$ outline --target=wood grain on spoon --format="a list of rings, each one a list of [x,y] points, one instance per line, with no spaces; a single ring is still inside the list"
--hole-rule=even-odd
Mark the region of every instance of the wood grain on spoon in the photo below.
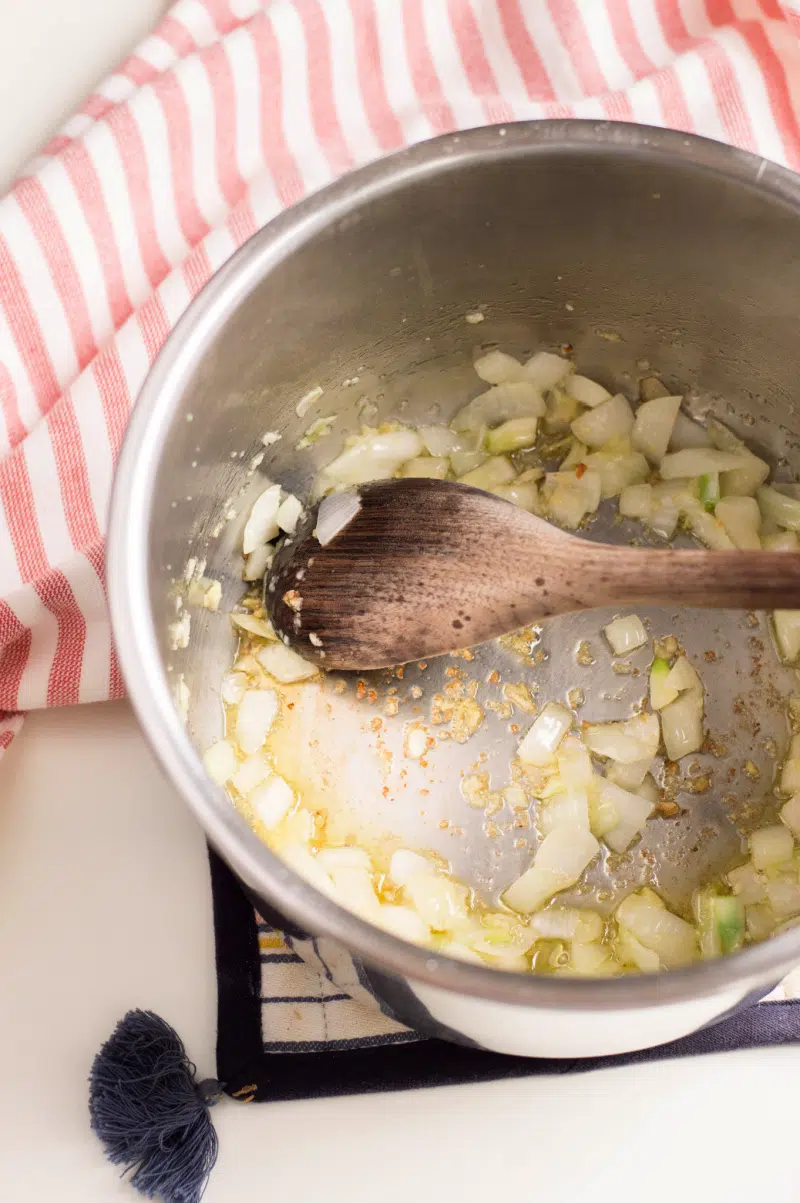
[[[633,548],[591,542],[568,533],[491,494],[456,483],[426,479],[379,481],[359,487],[360,509],[324,548],[315,536],[317,508],[305,515],[294,536],[280,547],[265,583],[265,600],[274,627],[301,655],[327,668],[366,670],[404,663],[474,645],[554,614],[603,606],[637,604],[755,609],[800,608],[800,553]]]

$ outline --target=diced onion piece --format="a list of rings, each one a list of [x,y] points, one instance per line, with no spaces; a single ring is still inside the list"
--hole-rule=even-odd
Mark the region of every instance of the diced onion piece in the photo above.
[[[800,885],[795,874],[787,874],[768,878],[765,887],[768,902],[773,912],[778,920],[784,920],[800,914]]]
[[[783,493],[770,485],[762,485],[757,491],[756,496],[762,516],[766,519],[770,519],[783,529],[795,531],[800,530],[800,501]]]
[[[794,842],[792,834],[788,827],[782,824],[775,824],[752,832],[749,837],[749,844],[752,863],[754,868],[758,871],[765,870],[784,863],[791,859],[794,848]]]
[[[526,378],[542,391],[552,389],[566,380],[574,371],[574,366],[572,362],[556,354],[540,350],[527,360],[523,368]]]
[[[777,921],[774,913],[768,903],[766,902],[745,907],[746,928],[749,939],[754,942],[759,942],[765,939],[774,931]]]
[[[238,767],[238,761],[234,747],[228,740],[223,739],[211,745],[203,755],[203,763],[206,771],[213,781],[220,785],[225,785],[234,775]]]
[[[703,716],[703,689],[691,689],[680,695],[678,699],[660,710],[662,732],[667,756],[669,760],[676,761],[684,756],[699,750],[704,741]]]
[[[600,943],[591,942],[587,943],[576,942],[571,946],[569,966],[571,971],[580,976],[612,976],[620,972],[620,967],[608,946]]]
[[[528,380],[508,382],[491,387],[463,407],[452,421],[453,429],[458,432],[474,432],[487,425],[493,426],[513,418],[543,416],[547,409],[539,388]]]
[[[418,456],[423,448],[422,440],[416,432],[409,430],[399,430],[386,433],[361,436],[326,467],[321,475],[326,482],[355,485],[393,476],[403,463]]]
[[[458,930],[468,926],[468,915],[467,911],[468,891],[465,887],[439,874],[417,874],[410,877],[403,887],[404,893],[421,918],[433,931],[441,932]]]
[[[330,877],[307,847],[298,843],[287,843],[280,847],[279,854],[284,863],[315,888],[328,896],[332,896],[335,891]]]
[[[727,471],[741,466],[743,457],[738,454],[721,451],[714,448],[688,448],[681,451],[670,453],[664,456],[659,467],[660,474],[663,480],[698,477],[704,474]]]
[[[652,758],[647,757],[641,760],[624,764],[614,761],[609,764],[605,778],[625,790],[636,792],[645,780],[652,764]]]
[[[372,864],[368,853],[363,849],[348,845],[324,848],[317,853],[318,862],[329,872],[342,868],[358,868],[372,872]]]
[[[638,452],[632,452],[625,448],[628,439],[613,440],[610,446],[587,456],[584,461],[587,467],[599,474],[601,482],[601,498],[608,498],[617,496],[627,487],[645,482],[650,470],[645,456]],[[623,445],[615,447],[615,443]]]
[[[644,827],[652,811],[653,805],[649,799],[628,791],[609,781],[604,781],[600,788],[600,803],[607,801],[613,806],[618,816],[618,823],[604,835],[605,842],[614,851],[621,854]]]
[[[589,447],[601,447],[612,439],[629,435],[633,427],[634,417],[630,404],[622,394],[617,394],[572,422],[571,428],[575,436]]]
[[[691,963],[697,956],[697,941],[694,927],[660,905],[655,905],[649,898],[637,893],[628,896],[617,909],[615,916],[621,927],[626,928],[645,947],[656,953],[666,968],[675,968]]]
[[[497,496],[515,505],[529,513],[540,514],[542,509],[539,491],[535,483],[522,483],[518,480],[511,484],[494,486],[490,491]]]
[[[677,396],[659,398],[644,402],[636,411],[631,440],[633,447],[644,454],[651,463],[659,464],[666,454],[682,398]]]
[[[318,673],[317,667],[305,660],[292,650],[279,642],[260,649],[256,653],[256,657],[264,669],[279,682],[286,684],[309,679]]]
[[[535,443],[538,424],[538,417],[510,419],[488,433],[486,441],[487,450],[493,455],[504,453],[512,453],[521,449],[530,447]]]
[[[399,849],[392,856],[389,867],[389,877],[394,884],[399,887],[404,887],[415,876],[422,875],[434,875],[436,871],[432,863],[426,858],[415,852],[404,849]]]
[[[265,781],[256,787],[249,796],[249,800],[258,818],[269,831],[277,826],[285,817],[294,804],[295,796],[290,786],[283,777],[274,774]]]
[[[241,699],[248,685],[248,678],[245,673],[232,671],[224,674],[221,684],[220,695],[222,702],[226,705],[236,705]]]
[[[336,865],[327,869],[334,886],[336,896],[350,910],[371,922],[376,922],[381,909],[372,878],[371,870],[360,866]]]
[[[713,445],[721,450],[741,455],[743,461],[740,467],[723,473],[721,479],[722,496],[753,496],[769,475],[770,469],[768,464],[753,454],[743,441],[715,418],[708,417],[708,430]]]
[[[700,540],[713,550],[732,550],[735,546],[720,520],[713,514],[708,512],[700,501],[690,497],[686,497],[681,501],[680,509],[692,531]]]
[[[653,490],[651,484],[643,483],[626,486],[620,493],[618,507],[620,515],[646,521],[650,518],[653,508]]]
[[[665,685],[670,689],[680,692],[692,689],[702,689],[702,684],[699,676],[689,660],[684,656],[679,656],[666,678]]]
[[[279,703],[277,694],[272,689],[246,690],[237,710],[235,732],[236,740],[241,750],[246,756],[256,752],[263,746],[278,713]]]
[[[603,628],[605,636],[614,654],[620,656],[625,655],[643,646],[647,641],[647,633],[641,620],[636,614],[617,618]]]
[[[795,793],[784,805],[781,809],[780,814],[780,818],[792,833],[794,837],[800,839],[800,793]]]
[[[795,663],[800,655],[800,610],[774,610],[773,615],[773,624],[779,652],[783,661],[789,664]]]
[[[375,914],[372,921],[378,926],[399,938],[415,944],[427,944],[430,937],[430,930],[417,913],[411,907],[400,905],[381,904]]]
[[[290,535],[294,534],[298,521],[303,511],[303,505],[295,495],[289,494],[282,502],[277,512],[276,521],[281,530]]]
[[[785,793],[792,794],[800,791],[800,758],[790,755],[784,763],[781,771],[780,786],[781,791]]]
[[[641,944],[630,930],[623,927],[619,929],[615,945],[617,957],[622,965],[632,967],[642,972],[658,972],[661,967],[661,963],[657,953]]]
[[[243,554],[247,556],[261,545],[277,537],[279,531],[277,516],[280,506],[281,485],[274,484],[267,487],[254,502],[244,530],[242,548]]]
[[[449,473],[450,462],[448,458],[443,457],[421,456],[407,461],[400,470],[400,475],[405,478],[420,478],[445,479]]]
[[[624,764],[628,764],[646,759],[652,760],[657,751],[660,737],[658,716],[651,714],[642,714],[621,722],[613,722],[587,725],[583,735],[584,743],[594,753]]]
[[[579,403],[561,388],[557,387],[547,394],[546,412],[543,421],[545,429],[551,433],[558,433],[568,430],[571,424],[577,417],[580,411]]]
[[[450,461],[453,473],[459,477],[473,470],[485,462],[488,457],[485,451],[479,450],[465,450],[452,453],[450,457]]]
[[[667,683],[671,672],[668,661],[660,658],[655,658],[651,666],[649,684],[649,690],[650,704],[653,710],[660,710],[677,699],[680,689]]]
[[[246,557],[245,566],[242,575],[244,580],[253,581],[261,579],[271,565],[274,558],[275,550],[273,544],[263,544],[255,549]]]
[[[565,708],[557,703],[548,702],[534,721],[518,748],[517,756],[524,762],[539,766],[548,765],[555,757],[556,750],[572,724],[572,714]]]
[[[497,455],[491,457],[478,467],[467,473],[459,478],[460,483],[484,490],[509,483],[515,479],[516,475],[515,469],[509,460],[503,455]]]
[[[538,821],[544,835],[547,835],[558,827],[564,825],[574,826],[589,830],[589,804],[587,790],[573,789],[563,793],[557,794],[546,806],[542,808],[538,816]]]
[[[458,451],[470,450],[463,437],[456,434],[448,427],[432,425],[420,427],[418,433],[428,454],[433,457],[448,457]]]
[[[543,488],[543,492],[550,517],[556,522],[571,529],[575,529],[586,515],[596,512],[601,498],[601,480],[599,475],[591,470],[586,470],[580,476],[575,472],[560,472],[547,475]]]
[[[588,751],[577,737],[573,735],[567,735],[562,741],[558,749],[557,758],[559,778],[563,783],[566,790],[589,790],[594,784],[594,775],[591,759]]]
[[[660,799],[661,792],[652,774],[648,772],[641,784],[635,791],[641,797],[649,801],[652,807],[656,806]]]
[[[766,892],[764,886],[764,878],[758,874],[752,863],[747,864],[729,871],[725,878],[733,891],[741,900],[744,906],[762,902],[766,899]]]
[[[555,893],[576,883],[584,870],[599,850],[599,844],[592,834],[583,828],[564,825],[558,827],[545,837],[538,849],[533,865],[504,892],[503,899],[507,906],[522,913],[530,913],[539,909],[542,904]]]
[[[761,536],[761,545],[764,550],[786,552],[794,552],[800,549],[800,543],[798,543],[797,535],[792,531],[785,531]]]
[[[585,908],[564,906],[551,906],[531,916],[530,926],[539,938],[575,940],[582,942],[591,942],[601,939],[604,932],[605,924],[601,914]]]
[[[611,397],[611,393],[600,384],[584,376],[573,374],[564,381],[564,389],[570,396],[581,404],[593,409]]]
[[[248,756],[239,765],[230,782],[233,787],[243,796],[247,797],[255,788],[270,777],[274,771],[267,760],[263,750]]]
[[[761,520],[761,516],[758,504],[753,497],[743,496],[730,496],[722,498],[715,506],[715,515],[722,523],[727,533],[736,547],[742,549],[761,550],[761,541],[758,533]]]
[[[671,435],[669,446],[670,450],[675,451],[708,447],[712,444],[707,430],[684,413],[678,411]]]
[[[481,379],[493,386],[508,381],[523,379],[524,371],[522,364],[514,357],[499,350],[492,350],[475,360],[474,365],[475,371]]]
[[[277,636],[271,624],[268,620],[246,613],[231,612],[230,618],[233,625],[247,632],[269,640],[276,640]]]

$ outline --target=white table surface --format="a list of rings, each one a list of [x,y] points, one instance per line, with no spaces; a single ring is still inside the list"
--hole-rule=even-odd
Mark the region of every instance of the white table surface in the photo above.
[[[34,715],[0,767],[0,1198],[4,1203],[102,1203],[137,1198],[106,1162],[88,1126],[86,1079],[92,1056],[119,1017],[133,1005],[155,1009],[177,1027],[204,1076],[214,1072],[215,996],[209,889],[203,837],[149,756],[126,704],[120,703]],[[222,1152],[207,1195],[208,1203],[262,1197],[273,1203],[396,1203],[531,1197],[542,1203],[629,1203],[721,1199],[728,1203],[798,1203],[800,1168],[795,1152],[800,1075],[800,1049],[749,1052],[574,1076],[382,1096],[263,1106],[223,1103],[214,1112]],[[159,0],[0,0],[0,185],[143,32],[163,7]]]

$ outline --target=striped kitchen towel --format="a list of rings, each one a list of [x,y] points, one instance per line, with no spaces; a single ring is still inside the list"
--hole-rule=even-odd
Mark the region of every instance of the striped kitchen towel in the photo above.
[[[168,332],[209,277],[246,239],[284,207],[348,169],[410,143],[459,127],[543,117],[609,118],[672,126],[728,141],[795,168],[800,167],[800,14],[797,3],[756,0],[178,0],[152,34],[102,83],[21,175],[0,206],[0,749],[8,747],[26,709],[119,697],[123,690],[107,619],[103,543],[113,467],[136,392]]]

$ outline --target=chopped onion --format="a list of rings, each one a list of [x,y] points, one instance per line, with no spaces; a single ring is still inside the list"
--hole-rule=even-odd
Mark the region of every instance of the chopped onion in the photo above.
[[[601,939],[606,925],[601,915],[594,911],[578,907],[558,906],[551,906],[531,916],[530,925],[540,938],[575,940],[582,942],[589,942]]]
[[[442,457],[422,456],[407,461],[400,470],[400,475],[405,478],[420,478],[445,479],[449,472],[450,462],[448,458]]]
[[[644,454],[652,463],[659,464],[666,454],[682,399],[679,395],[649,400],[640,405],[636,412],[631,438],[633,447]]]
[[[273,770],[262,750],[247,756],[245,760],[240,763],[230,783],[243,797],[247,797],[256,787],[273,775]]]
[[[644,482],[651,471],[645,456],[638,452],[631,452],[627,438],[613,441],[604,449],[593,453],[584,458],[586,466],[599,474],[601,482],[601,497],[606,499],[618,495],[627,487]],[[615,443],[622,444],[622,448],[615,447]]]
[[[593,786],[594,774],[590,755],[580,740],[575,735],[567,735],[562,741],[558,749],[557,760],[559,777],[567,790],[588,790]]]
[[[750,862],[740,867],[729,871],[726,876],[727,881],[733,891],[741,900],[743,905],[747,906],[761,902],[766,899],[766,891],[764,887],[764,878],[760,876]]]
[[[504,892],[503,901],[512,909],[524,913],[530,913],[536,910],[555,893],[574,884],[599,850],[599,844],[592,834],[583,828],[564,825],[558,827],[545,837],[538,849],[533,865]]]
[[[611,976],[620,973],[620,967],[607,945],[592,942],[588,943],[574,942],[570,950],[570,970],[581,976]]]
[[[750,854],[754,869],[758,871],[766,870],[786,862],[791,859],[794,848],[794,842],[792,834],[788,827],[782,824],[775,824],[752,832],[749,837]]]
[[[678,698],[679,689],[668,684],[668,679],[671,671],[668,663],[665,659],[655,658],[651,666],[649,684],[649,691],[650,703],[653,710],[660,710]]]
[[[256,657],[264,669],[279,682],[286,684],[306,680],[316,675],[319,671],[316,666],[308,662],[295,652],[279,642],[260,649],[256,653]]]
[[[373,882],[371,870],[356,866],[340,865],[329,869],[328,871],[337,895],[349,909],[371,922],[376,922],[380,911],[380,905]]]
[[[361,503],[358,492],[347,492],[330,494],[322,500],[319,507],[314,534],[319,543],[323,546],[327,546],[341,530],[345,528],[361,509]]]
[[[567,455],[560,463],[560,470],[565,471],[571,468],[576,468],[580,464],[585,464],[589,453],[587,447],[577,439],[571,437],[570,442],[570,449]]]
[[[238,767],[238,761],[234,747],[229,741],[223,739],[211,745],[204,754],[203,763],[207,773],[218,785],[225,785],[234,775]]]
[[[587,514],[594,513],[598,508],[601,497],[601,480],[599,474],[591,470],[586,470],[580,476],[575,472],[561,472],[548,474],[542,490],[549,514],[553,521],[574,530]]]
[[[281,487],[275,484],[267,487],[254,502],[244,530],[242,549],[244,555],[248,555],[261,545],[277,537],[279,531],[277,516],[280,506]]]
[[[524,371],[526,378],[542,391],[552,389],[566,380],[568,376],[574,372],[574,365],[568,360],[556,354],[544,351],[540,351],[534,354],[524,365]]]
[[[479,450],[466,450],[452,453],[450,457],[450,461],[453,473],[459,477],[473,470],[485,462],[488,457],[486,452]]]
[[[235,705],[239,703],[248,685],[248,676],[244,673],[232,671],[224,674],[221,684],[220,695],[222,702],[226,705]]]
[[[688,659],[684,656],[679,656],[665,680],[665,686],[669,689],[680,693],[686,690],[695,689],[702,691],[702,684],[698,674]]]
[[[670,439],[669,448],[673,451],[678,451],[711,446],[711,441],[706,429],[679,410],[676,417]]]
[[[539,388],[528,380],[508,382],[491,387],[459,411],[451,424],[456,432],[474,432],[487,425],[493,426],[514,418],[543,416],[546,411],[545,403]]]
[[[656,953],[666,968],[676,968],[690,963],[697,956],[697,942],[695,930],[690,924],[668,911],[662,904],[657,906],[649,890],[645,897],[642,892],[629,895],[618,907],[615,916],[619,924],[626,929],[645,947]]]
[[[323,848],[317,854],[317,860],[329,873],[342,868],[355,868],[372,872],[372,863],[369,855],[364,849],[348,845]]]
[[[408,884],[412,877],[420,875],[435,875],[435,868],[429,860],[415,852],[404,849],[398,849],[392,856],[389,867],[389,877],[396,886],[403,887]]]
[[[662,731],[667,756],[670,761],[676,761],[684,756],[699,750],[704,741],[703,718],[703,690],[688,690],[660,711]]]
[[[688,448],[681,451],[670,453],[664,456],[660,463],[659,470],[663,480],[697,477],[708,473],[723,472],[742,466],[742,455],[722,451],[712,448]]]
[[[645,521],[649,519],[653,509],[653,489],[649,483],[630,485],[622,489],[619,498],[618,508],[621,516],[634,518]]]
[[[723,473],[721,481],[722,496],[753,496],[769,475],[769,465],[752,453],[743,441],[715,418],[710,416],[708,420],[708,430],[713,445],[721,450],[737,454],[742,457],[741,467]]]
[[[510,419],[489,432],[486,441],[487,450],[492,454],[511,453],[532,446],[536,441],[538,417]]]
[[[589,447],[601,447],[613,438],[629,436],[634,424],[634,416],[630,404],[622,394],[617,394],[572,422],[571,428],[575,436]]]
[[[469,450],[463,437],[456,434],[448,427],[431,425],[420,427],[418,432],[428,454],[433,457],[449,457],[453,452]]]
[[[700,540],[713,550],[732,550],[735,546],[721,522],[714,514],[708,512],[700,501],[690,497],[685,497],[681,503],[680,509],[692,531]]]
[[[774,610],[773,615],[773,624],[779,652],[783,661],[789,664],[794,664],[800,656],[800,610]]]
[[[537,515],[541,513],[542,507],[538,487],[533,483],[519,483],[519,477],[516,482],[511,484],[494,486],[490,491],[497,496],[526,511]]]
[[[325,468],[322,477],[325,482],[355,485],[393,476],[403,463],[419,455],[423,448],[422,439],[412,430],[399,430],[381,434],[371,434],[360,437]]]
[[[594,753],[625,764],[653,758],[657,751],[660,737],[658,716],[650,714],[642,714],[621,722],[613,722],[588,725],[584,733],[584,743]]]
[[[391,934],[399,938],[415,944],[427,944],[431,934],[429,928],[411,907],[399,905],[381,904],[373,919],[374,923]]]
[[[277,826],[285,817],[294,804],[295,796],[289,784],[279,775],[273,774],[265,781],[256,787],[250,795],[249,800],[258,818],[268,830]]]
[[[644,781],[653,762],[652,758],[647,757],[640,760],[625,764],[615,761],[610,763],[605,778],[625,790],[636,792]]]
[[[762,516],[775,522],[778,526],[787,530],[800,531],[800,501],[786,495],[767,485],[763,485],[757,489],[756,497]]]
[[[618,958],[623,965],[635,968],[642,972],[657,972],[661,967],[661,962],[657,953],[641,944],[636,938],[631,931],[625,928],[620,928],[615,943],[615,947]]]
[[[275,547],[270,544],[264,544],[258,547],[246,557],[245,567],[242,575],[244,580],[253,581],[261,579],[271,565],[275,554]]]
[[[246,691],[238,707],[235,730],[236,740],[241,751],[246,755],[257,752],[264,744],[279,711],[279,702],[277,694],[270,689]]]
[[[579,403],[560,387],[556,387],[547,394],[546,410],[543,422],[545,429],[550,433],[558,433],[568,430],[571,423],[578,417],[580,410]]]
[[[299,519],[303,511],[303,506],[295,495],[289,494],[282,502],[277,512],[276,521],[281,530],[290,535],[294,534]]]
[[[572,714],[558,703],[548,702],[537,717],[519,746],[517,755],[523,762],[541,766],[547,765],[554,759],[556,750],[572,724]]]
[[[481,379],[493,386],[507,381],[523,379],[525,374],[522,364],[512,356],[499,350],[493,350],[475,360],[474,365],[475,371]]]
[[[491,457],[478,467],[467,473],[459,478],[460,483],[484,490],[509,483],[515,479],[516,473],[512,464],[505,456],[497,455]]]
[[[572,789],[567,792],[556,795],[546,806],[542,808],[538,816],[538,821],[542,831],[545,836],[558,827],[565,824],[589,830],[589,806],[588,795],[585,790]]]
[[[794,552],[800,549],[800,543],[798,543],[797,535],[792,531],[785,531],[771,534],[761,537],[761,545],[764,550],[786,552]]]
[[[467,902],[468,894],[467,888],[439,874],[415,874],[408,879],[403,888],[406,896],[423,921],[435,932],[455,931],[468,926]]]
[[[782,768],[780,782],[780,788],[782,792],[792,795],[800,791],[800,758],[791,754],[784,763]]]
[[[600,384],[584,376],[572,374],[564,382],[564,389],[570,396],[581,404],[593,409],[611,397],[611,393]]]
[[[647,643],[647,634],[641,619],[636,615],[616,618],[603,628],[605,636],[614,654],[619,656],[628,654]]]
[[[761,516],[758,504],[753,497],[743,496],[730,496],[722,498],[715,506],[715,515],[722,523],[734,546],[741,549],[761,550],[761,540],[758,533],[761,520]]]
[[[778,920],[783,920],[800,914],[800,885],[796,876],[792,874],[768,879],[765,888],[768,902],[773,912]]]
[[[789,829],[796,838],[800,839],[800,793],[795,793],[781,809],[780,813],[780,817],[782,821]]]
[[[610,781],[604,781],[600,788],[600,804],[607,803],[613,806],[618,816],[618,824],[604,834],[604,842],[614,851],[621,854],[644,827],[653,807],[651,800],[638,794],[629,792]]]

